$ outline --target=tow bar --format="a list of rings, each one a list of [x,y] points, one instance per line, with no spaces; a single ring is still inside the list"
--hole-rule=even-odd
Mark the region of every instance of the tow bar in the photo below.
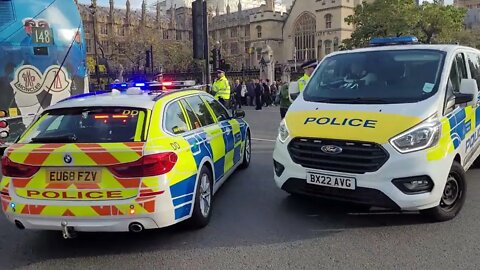
[[[70,226],[69,228],[68,223],[67,221],[63,221],[61,222],[63,238],[66,239],[72,239],[76,237],[77,235],[77,234],[74,229],[74,228]]]

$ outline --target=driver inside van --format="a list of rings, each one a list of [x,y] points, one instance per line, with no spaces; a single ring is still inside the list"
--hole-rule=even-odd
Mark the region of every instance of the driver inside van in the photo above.
[[[363,85],[369,85],[376,81],[377,81],[377,77],[374,73],[367,71],[367,69],[364,61],[353,61],[350,66],[350,69],[344,79],[346,83],[345,86],[347,88],[358,88],[360,83]]]

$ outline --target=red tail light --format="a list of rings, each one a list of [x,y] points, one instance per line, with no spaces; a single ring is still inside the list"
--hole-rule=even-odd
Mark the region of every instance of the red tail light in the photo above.
[[[123,178],[143,177],[156,176],[165,174],[171,171],[175,165],[178,159],[177,155],[171,151],[166,153],[162,153],[145,156],[135,162],[127,163],[111,166],[108,168],[115,176]]]
[[[26,165],[13,162],[7,157],[5,156],[1,158],[2,172],[3,176],[14,177],[23,178],[27,178],[31,177],[35,174],[37,173],[40,168],[35,166]]]
[[[4,128],[8,127],[8,122],[3,120],[1,121],[0,122],[0,128]]]

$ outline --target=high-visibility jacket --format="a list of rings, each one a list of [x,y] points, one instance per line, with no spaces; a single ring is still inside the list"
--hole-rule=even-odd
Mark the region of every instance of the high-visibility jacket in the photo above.
[[[223,98],[225,100],[229,100],[231,94],[230,85],[227,78],[224,76],[221,77],[221,78],[214,82],[212,91],[213,89],[215,99]]]
[[[300,92],[304,92],[303,91],[310,78],[310,76],[306,74],[298,80],[298,84]]]

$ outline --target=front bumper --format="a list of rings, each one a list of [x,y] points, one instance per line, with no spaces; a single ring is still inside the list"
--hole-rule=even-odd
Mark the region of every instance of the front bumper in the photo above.
[[[274,161],[277,162],[285,167],[282,173],[277,175],[280,170],[274,173],[277,186],[291,193],[297,193],[312,196],[328,198],[388,208],[406,210],[420,210],[435,207],[439,204],[450,168],[453,162],[453,156],[452,154],[438,161],[429,161],[425,151],[421,151],[407,154],[400,154],[393,147],[388,144],[382,145],[390,156],[387,162],[378,170],[374,172],[359,174],[325,171],[321,170],[304,168],[300,165],[293,162],[287,148],[289,141],[282,143],[277,140],[273,156]],[[341,176],[355,178],[357,186],[355,190],[346,190],[312,185],[306,183],[307,171],[325,173]],[[400,178],[418,176],[427,175],[432,179],[434,186],[431,192],[412,195],[408,195],[399,190],[392,182],[393,179]]]

